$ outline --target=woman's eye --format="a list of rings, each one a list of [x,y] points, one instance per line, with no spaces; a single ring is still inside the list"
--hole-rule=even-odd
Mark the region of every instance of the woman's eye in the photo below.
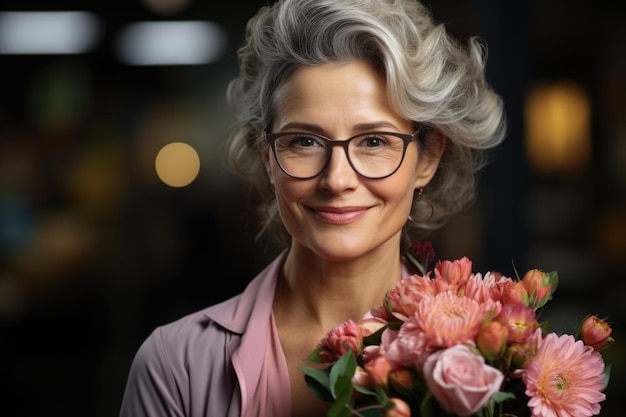
[[[294,145],[304,147],[308,147],[319,146],[319,143],[315,138],[306,136],[299,136],[294,138],[293,138],[291,142],[293,146]]]
[[[365,146],[372,147],[377,147],[383,145],[384,145],[384,139],[378,136],[366,136],[362,142]]]

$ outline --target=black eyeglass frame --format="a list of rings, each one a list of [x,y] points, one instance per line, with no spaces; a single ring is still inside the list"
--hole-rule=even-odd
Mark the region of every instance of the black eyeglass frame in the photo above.
[[[285,132],[267,133],[264,129],[262,132],[262,140],[269,144],[275,159],[282,171],[287,175],[295,179],[311,179],[317,177],[326,169],[332,154],[332,147],[339,146],[343,148],[347,159],[352,169],[361,176],[368,179],[382,179],[387,178],[394,174],[401,166],[404,160],[406,154],[406,150],[409,144],[417,140],[421,140],[421,134],[424,130],[423,126],[419,125],[417,129],[413,134],[409,134],[394,132],[378,131],[366,132],[358,134],[344,140],[333,140],[319,134],[307,132]],[[392,172],[386,175],[373,177],[364,175],[355,167],[352,161],[348,150],[350,142],[355,139],[367,135],[391,135],[399,138],[403,140],[404,144],[402,152],[402,156],[398,165]],[[298,135],[311,136],[321,140],[330,148],[326,160],[319,171],[314,175],[305,177],[295,176],[287,171],[282,165],[278,157],[275,145],[276,140],[281,137],[288,135]]]

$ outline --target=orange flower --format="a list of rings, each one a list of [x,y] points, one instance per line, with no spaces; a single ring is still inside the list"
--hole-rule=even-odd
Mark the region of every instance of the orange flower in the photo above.
[[[529,296],[525,286],[519,281],[512,281],[505,284],[502,295],[502,299],[504,304],[518,305],[528,306]]]
[[[400,368],[400,369],[391,371],[389,375],[389,380],[394,389],[401,393],[410,393],[415,387],[417,383],[417,378],[414,372],[408,368]]]
[[[483,355],[488,359],[493,361],[500,357],[505,352],[507,345],[508,333],[508,327],[500,321],[492,321],[487,324],[482,326],[477,336],[476,341],[477,346]]]
[[[523,278],[522,282],[530,298],[529,306],[536,308],[543,306],[550,298],[553,291],[553,288],[550,275],[538,269],[532,269],[527,272]]]
[[[465,257],[452,261],[444,260],[437,263],[434,270],[436,279],[444,279],[456,284],[460,284],[461,285],[468,279],[472,272],[472,261]]]
[[[364,368],[368,375],[371,385],[376,388],[386,388],[388,383],[389,378],[389,374],[391,370],[391,366],[388,360],[384,356],[380,355],[368,362],[364,364]]]

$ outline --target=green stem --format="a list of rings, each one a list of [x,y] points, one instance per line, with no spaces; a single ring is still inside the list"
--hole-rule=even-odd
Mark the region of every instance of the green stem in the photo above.
[[[383,406],[379,405],[371,405],[363,407],[356,409],[350,408],[352,413],[353,413],[353,416],[358,417],[362,417],[364,416],[358,412],[361,411],[365,411],[375,409],[383,409]]]

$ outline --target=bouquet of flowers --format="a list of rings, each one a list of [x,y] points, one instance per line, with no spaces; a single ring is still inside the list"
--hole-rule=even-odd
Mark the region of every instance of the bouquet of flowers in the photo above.
[[[381,305],[367,313],[358,321],[348,320],[328,332],[306,360],[318,366],[302,367],[308,387],[321,399],[332,403],[328,417],[367,416],[401,417],[468,416],[492,417],[529,415],[537,417],[598,415],[611,368],[605,364],[600,350],[613,343],[610,324],[591,314],[579,324],[575,335],[551,333],[547,321],[539,322],[539,316],[544,306],[552,297],[558,283],[558,273],[534,269],[512,279],[495,272],[472,273],[472,261],[464,257],[453,261],[439,261],[432,270],[405,278],[386,294]]]

